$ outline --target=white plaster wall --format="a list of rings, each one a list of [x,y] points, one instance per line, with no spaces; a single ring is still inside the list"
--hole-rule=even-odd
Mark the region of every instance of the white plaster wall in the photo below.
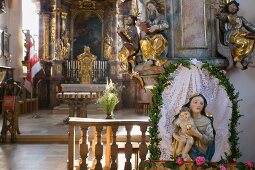
[[[239,160],[244,161],[251,160],[255,161],[255,146],[254,148],[255,142],[255,68],[250,68],[247,70],[243,71],[235,67],[235,68],[231,69],[227,75],[229,77],[230,81],[234,86],[236,90],[240,92],[240,99],[244,99],[240,103],[240,113],[245,116],[240,118],[240,122],[239,129],[242,132],[239,134],[240,140],[239,139],[240,146],[240,151],[242,152],[242,156]],[[238,14],[244,16],[247,20],[251,22],[255,25],[255,0],[237,0],[240,4],[240,10]],[[252,56],[255,58],[255,55]]]
[[[8,31],[11,35],[10,40],[10,53],[12,57],[10,62],[8,62],[8,66],[13,67],[15,68],[14,73],[14,79],[17,81],[21,81],[22,73],[22,65],[21,61],[23,60],[23,43],[22,38],[23,40],[22,33],[22,0],[12,0],[12,3],[10,8],[9,9],[9,19],[8,23],[9,27],[8,26]]]
[[[3,29],[7,26],[8,27],[9,14],[9,10],[7,6],[6,11],[6,13],[1,13],[0,16],[0,29],[3,30],[5,30]],[[6,60],[4,58],[0,57],[0,66],[7,66]]]
[[[0,29],[4,30],[3,29],[7,26],[8,30],[6,31],[11,35],[10,38],[10,43],[9,41],[10,48],[11,60],[7,62],[4,58],[0,58],[0,65],[3,66],[9,66],[15,68],[14,71],[14,79],[21,82],[22,66],[21,62],[23,57],[22,56],[23,52],[22,51],[22,34],[21,30],[22,20],[22,0],[15,0],[9,2],[12,2],[10,3],[6,3],[6,13],[4,13],[0,14]]]

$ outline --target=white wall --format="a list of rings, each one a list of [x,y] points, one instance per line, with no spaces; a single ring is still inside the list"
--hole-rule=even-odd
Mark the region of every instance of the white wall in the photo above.
[[[5,30],[3,29],[7,26],[8,28],[9,13],[9,11],[7,7],[6,10],[8,12],[4,13],[1,13],[0,16],[0,29],[3,30]],[[0,66],[6,66],[7,64],[5,59],[1,57],[0,60]]]
[[[10,11],[8,25],[9,25],[8,30],[8,31],[11,35],[10,40],[10,53],[12,57],[10,63],[9,61],[8,66],[13,67],[15,68],[14,73],[14,79],[17,81],[21,81],[22,69],[22,65],[21,61],[23,60],[23,55],[22,28],[22,5],[21,0],[16,0],[14,1],[12,0],[12,4],[10,9],[8,10]]]
[[[18,81],[21,81],[22,66],[21,62],[23,57],[21,56],[23,55],[22,48],[22,37],[21,26],[22,20],[21,9],[22,5],[21,4],[21,0],[17,0],[13,1],[10,1],[13,3],[6,3],[6,13],[4,13],[0,14],[0,29],[2,29],[2,30],[6,27],[8,28],[7,32],[11,35],[10,37],[10,41],[9,43],[10,47],[11,61],[7,61],[3,58],[0,58],[0,65],[3,66],[8,66],[13,67],[15,68],[14,73],[14,79]]]
[[[240,118],[240,122],[239,129],[242,132],[239,134],[240,140],[239,139],[240,146],[240,150],[243,155],[240,160],[243,161],[251,160],[255,161],[255,149],[254,144],[255,146],[255,68],[250,68],[247,70],[243,71],[236,67],[231,69],[227,75],[229,77],[230,81],[234,86],[236,90],[240,92],[240,99],[244,99],[240,103],[240,113],[245,116]],[[244,17],[249,21],[255,25],[255,0],[237,0],[240,4],[240,10],[238,14]],[[252,56],[255,58],[255,55]]]

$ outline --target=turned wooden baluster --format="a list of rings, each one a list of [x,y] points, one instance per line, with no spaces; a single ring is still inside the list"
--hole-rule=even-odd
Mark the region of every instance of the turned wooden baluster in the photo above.
[[[112,129],[112,138],[111,153],[111,168],[109,169],[113,170],[117,170],[117,162],[116,162],[118,155],[118,145],[116,143],[116,135],[118,128],[118,126],[114,126],[113,124]]]
[[[97,149],[95,149],[97,141],[97,135],[96,128],[94,125],[92,128],[91,126],[93,133],[93,135],[91,143],[92,154],[93,160],[92,164],[91,169],[95,169],[96,161],[95,154],[95,150]]]
[[[107,126],[106,129],[106,138],[105,151],[105,155],[104,153],[105,157],[105,164],[104,169],[106,170],[110,169],[111,159],[111,155],[110,157],[111,153],[111,149],[112,137],[112,131],[111,126]]]
[[[73,170],[74,168],[74,164],[75,148],[75,129],[74,125],[69,125],[69,132],[68,147],[68,170]]]
[[[104,126],[98,126],[100,125],[96,126],[97,136],[97,142],[95,150],[96,163],[95,170],[102,170],[102,166],[101,161],[103,154],[103,146],[101,140],[101,134],[103,127]]]
[[[142,131],[142,135],[141,144],[139,146],[139,153],[141,161],[140,160],[139,166],[139,170],[143,170],[144,168],[144,160],[146,159],[147,151],[148,153],[148,148],[146,144],[146,136],[145,134],[147,129],[147,125],[141,125],[140,128],[141,133]]]
[[[85,170],[89,169],[87,168],[87,164],[86,160],[88,156],[88,147],[87,134],[88,126],[81,126],[82,136],[81,135],[80,151],[80,170]]]
[[[130,133],[132,129],[133,126],[131,125],[127,125],[125,126],[127,133],[127,140],[125,146],[125,159],[126,157],[125,168],[123,169],[127,170],[131,170],[132,169],[132,165],[130,161],[132,154],[132,150],[131,137]]]

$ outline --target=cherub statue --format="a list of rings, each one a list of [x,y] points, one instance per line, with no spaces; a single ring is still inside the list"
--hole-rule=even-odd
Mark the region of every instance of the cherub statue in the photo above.
[[[196,129],[196,127],[193,120],[191,116],[190,109],[187,107],[183,107],[180,111],[176,116],[176,118],[173,123],[174,125],[174,131],[173,135],[174,139],[178,141],[178,146],[175,152],[176,155],[182,154],[182,156],[186,161],[189,157],[188,154],[194,142],[194,140],[192,136],[187,134],[187,130],[188,130],[192,128]]]
[[[219,10],[216,15],[216,18],[218,18],[220,22],[220,28],[223,33],[223,44],[229,46],[234,63],[240,62],[242,64],[243,68],[243,69],[247,69],[248,66],[251,62],[251,54],[254,48],[255,30],[255,25],[253,25],[247,21],[244,17],[236,15],[239,10],[239,5],[240,4],[235,1],[226,1],[229,2],[223,5],[222,5],[218,8]],[[245,28],[248,32],[244,31],[243,28]]]

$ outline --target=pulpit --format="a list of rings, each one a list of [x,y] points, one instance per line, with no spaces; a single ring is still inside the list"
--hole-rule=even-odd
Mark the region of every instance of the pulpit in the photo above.
[[[62,84],[60,88],[60,91],[61,92],[57,93],[57,98],[63,101],[68,103],[69,109],[69,117],[74,117],[75,114],[75,112],[77,117],[87,117],[87,105],[92,102],[96,102],[94,101],[99,97],[101,92],[103,92],[106,86],[105,84]]]

